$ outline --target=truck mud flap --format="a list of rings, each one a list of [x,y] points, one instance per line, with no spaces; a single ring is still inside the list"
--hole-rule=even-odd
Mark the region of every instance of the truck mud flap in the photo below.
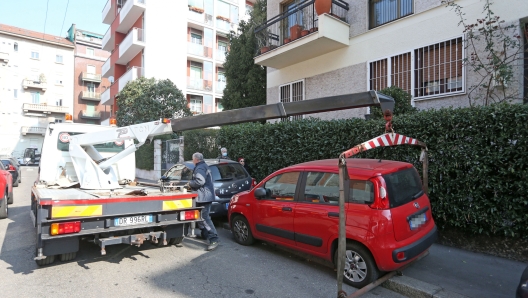
[[[42,259],[48,256],[77,252],[79,249],[79,237],[67,237],[63,238],[59,238],[51,240],[46,240],[42,241],[42,247],[37,253],[37,257],[34,259]]]

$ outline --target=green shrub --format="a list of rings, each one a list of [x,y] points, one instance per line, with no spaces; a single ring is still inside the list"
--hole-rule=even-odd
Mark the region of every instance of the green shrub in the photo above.
[[[197,129],[183,132],[184,140],[184,160],[192,160],[192,153],[199,152],[203,154],[205,158],[216,158],[219,154],[219,145],[217,145],[217,136],[220,130],[216,129]]]
[[[524,189],[528,188],[528,105],[495,105],[487,107],[431,110],[394,116],[393,126],[396,132],[426,142],[429,154],[429,195],[435,220],[440,227],[453,226],[473,233],[500,234],[512,237],[528,237],[528,202]],[[355,119],[324,121],[311,118],[304,120],[274,124],[258,124],[254,123],[225,126],[219,132],[217,143],[227,147],[232,158],[244,156],[252,170],[251,174],[259,181],[280,168],[306,161],[337,157],[342,152],[358,144],[384,133],[384,121]],[[422,166],[419,161],[420,149],[410,146],[400,146],[375,149],[359,154],[357,158],[378,158],[398,160],[413,163],[421,174]]]

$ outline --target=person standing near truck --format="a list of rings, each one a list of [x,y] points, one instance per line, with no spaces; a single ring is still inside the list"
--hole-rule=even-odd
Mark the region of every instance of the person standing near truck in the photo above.
[[[218,236],[217,231],[210,217],[210,210],[213,199],[214,201],[215,195],[213,181],[211,172],[204,160],[203,154],[197,152],[192,155],[192,160],[195,166],[192,177],[188,184],[190,188],[198,193],[198,197],[196,199],[197,206],[202,207],[201,214],[203,221],[198,223],[198,227],[202,230],[202,235],[206,235],[210,242],[207,248],[208,252],[214,250],[218,245]]]

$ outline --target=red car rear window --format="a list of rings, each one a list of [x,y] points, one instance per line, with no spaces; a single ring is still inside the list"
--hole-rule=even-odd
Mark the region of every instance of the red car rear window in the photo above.
[[[397,207],[403,205],[412,201],[418,197],[423,191],[423,190],[420,178],[415,168],[408,168],[394,173],[383,175],[387,186],[387,190],[391,208]]]

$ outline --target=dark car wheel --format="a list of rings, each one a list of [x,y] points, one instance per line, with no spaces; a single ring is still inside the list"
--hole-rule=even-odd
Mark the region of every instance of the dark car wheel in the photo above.
[[[14,200],[14,193],[12,192],[10,196],[8,198],[8,204],[13,204]]]
[[[52,256],[48,256],[44,259],[38,260],[36,260],[36,262],[38,266],[42,266],[51,264],[55,261],[55,257],[54,255]]]
[[[14,182],[13,183],[13,187],[18,187],[19,186],[19,182],[18,179]]]
[[[250,245],[254,243],[255,241],[248,223],[245,217],[241,216],[242,215],[238,215],[233,218],[232,223],[232,232],[234,236],[236,242],[242,245]]]
[[[4,194],[4,198],[0,207],[0,219],[3,219],[8,217],[8,200],[7,189]]]
[[[350,242],[346,246],[344,277],[344,282],[356,288],[361,288],[377,280],[379,273],[377,266],[368,250],[359,244]],[[334,260],[336,267],[337,265],[337,257],[338,253],[336,249]]]

